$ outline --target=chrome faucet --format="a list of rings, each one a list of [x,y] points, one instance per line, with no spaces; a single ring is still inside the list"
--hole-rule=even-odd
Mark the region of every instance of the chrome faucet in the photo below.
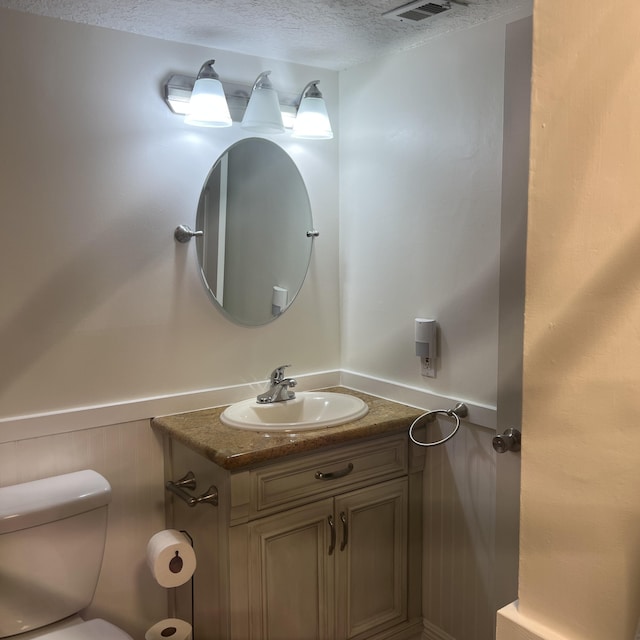
[[[295,392],[289,390],[297,386],[297,381],[292,378],[284,378],[284,369],[292,365],[281,365],[272,371],[270,375],[269,387],[264,393],[257,395],[256,402],[262,404],[280,402],[290,400],[295,398]]]

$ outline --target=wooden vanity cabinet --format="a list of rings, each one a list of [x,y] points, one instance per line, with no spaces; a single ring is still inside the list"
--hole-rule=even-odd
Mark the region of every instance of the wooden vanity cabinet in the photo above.
[[[190,470],[196,474],[199,492],[214,483],[219,490],[219,506],[202,505],[192,508],[173,498],[168,516],[172,527],[186,530],[193,537],[198,565],[194,579],[194,635],[199,640],[346,640],[419,638],[422,629],[421,606],[421,519],[422,455],[408,444],[405,432],[286,458],[241,471],[226,471],[173,439],[167,441],[168,473],[174,480]],[[186,586],[176,589],[176,616],[190,620],[191,595]]]
[[[248,524],[248,596],[250,616],[250,637],[269,639],[330,638],[366,637],[385,626],[406,621],[406,575],[407,478],[399,478],[332,498],[328,498],[254,521]]]

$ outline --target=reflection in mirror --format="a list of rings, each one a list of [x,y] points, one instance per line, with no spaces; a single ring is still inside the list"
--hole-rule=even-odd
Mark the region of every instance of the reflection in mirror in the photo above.
[[[248,138],[235,143],[217,160],[206,180],[200,197],[195,227],[205,233],[196,240],[198,262],[206,288],[212,298],[228,317],[243,325],[260,325],[268,323],[283,313],[296,297],[304,281],[310,260],[313,240],[311,207],[303,180],[294,162],[284,150],[273,142],[260,138]]]

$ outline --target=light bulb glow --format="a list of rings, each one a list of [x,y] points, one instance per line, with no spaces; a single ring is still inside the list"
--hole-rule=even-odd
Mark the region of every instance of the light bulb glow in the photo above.
[[[325,103],[322,98],[312,97],[305,97],[301,102],[294,124],[292,133],[292,137],[298,138],[315,139],[332,139],[333,135]]]
[[[199,78],[196,82],[193,89],[189,105],[189,112],[185,119],[186,123],[198,126],[213,127],[230,127],[232,123],[231,117],[222,85],[220,81],[212,78]]]

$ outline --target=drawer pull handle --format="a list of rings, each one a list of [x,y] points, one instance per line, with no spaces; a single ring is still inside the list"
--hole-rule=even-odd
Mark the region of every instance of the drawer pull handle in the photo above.
[[[328,555],[332,555],[335,549],[336,541],[336,532],[334,520],[332,515],[329,515],[327,520],[328,520],[331,535],[329,548],[328,551]]]
[[[315,474],[315,478],[321,480],[329,480],[343,477],[347,475],[353,471],[354,467],[352,463],[350,463],[343,469],[338,471],[332,472],[326,472],[317,471]]]
[[[348,525],[347,518],[345,512],[340,512],[340,519],[342,523],[343,527],[343,536],[340,547],[340,551],[344,551],[347,545],[348,541]]]

